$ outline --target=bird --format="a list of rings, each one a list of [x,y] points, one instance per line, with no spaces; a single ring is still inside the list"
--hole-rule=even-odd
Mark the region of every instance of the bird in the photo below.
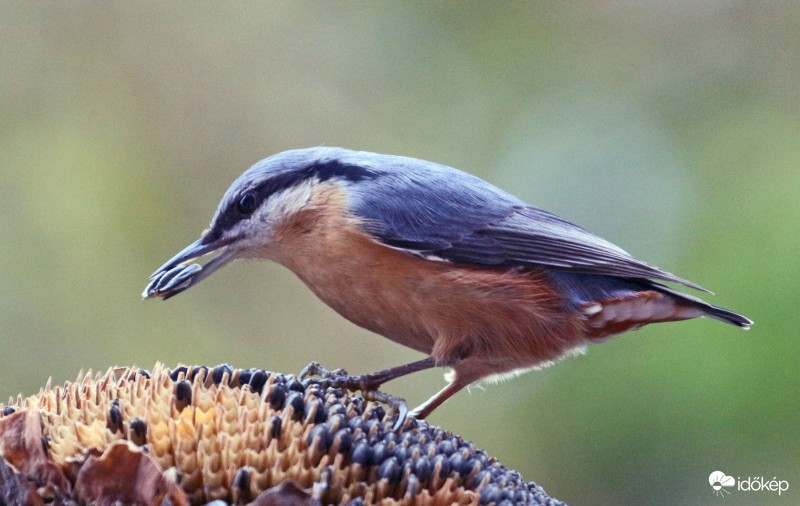
[[[619,247],[562,218],[527,203],[480,178],[452,167],[419,159],[332,147],[314,147],[285,151],[263,159],[240,175],[225,192],[207,229],[195,241],[157,269],[142,297],[167,299],[185,291],[233,260],[245,258],[268,259],[289,268],[316,296],[350,322],[426,355],[422,360],[352,377],[340,370],[329,372],[314,362],[304,371],[365,392],[376,392],[383,383],[414,372],[435,367],[449,367],[446,386],[408,414],[422,420],[453,395],[471,384],[503,380],[583,352],[588,345],[649,324],[707,317],[748,330],[751,319],[672,288],[667,283],[711,293],[699,285],[637,259]],[[189,262],[209,254],[216,255],[204,265]]]

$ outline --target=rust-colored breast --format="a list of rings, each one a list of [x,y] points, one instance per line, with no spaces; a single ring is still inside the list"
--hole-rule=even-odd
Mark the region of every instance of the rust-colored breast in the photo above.
[[[346,214],[344,196],[334,184],[318,189],[308,207],[283,224],[272,247],[263,254],[291,269],[326,303],[350,321],[411,348],[430,354],[442,365],[453,365],[462,379],[473,381],[488,375],[533,367],[558,358],[565,353],[582,345],[582,322],[577,316],[565,313],[561,299],[544,272],[533,270],[479,268],[423,259],[382,245],[362,231],[357,219]]]

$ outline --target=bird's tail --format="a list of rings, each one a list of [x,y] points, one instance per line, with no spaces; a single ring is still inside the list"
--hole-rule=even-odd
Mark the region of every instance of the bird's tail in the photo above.
[[[657,282],[643,279],[628,279],[616,277],[591,275],[558,271],[550,271],[551,279],[565,296],[568,305],[581,314],[585,321],[590,338],[603,338],[651,323],[682,320],[705,316],[745,329],[749,328],[753,323],[749,318],[724,308],[710,304],[699,298],[683,293]]]
[[[742,315],[722,307],[716,306],[706,302],[703,300],[677,291],[658,283],[652,283],[654,288],[660,292],[668,294],[678,303],[690,306],[700,310],[705,316],[745,329],[749,329],[753,321]]]

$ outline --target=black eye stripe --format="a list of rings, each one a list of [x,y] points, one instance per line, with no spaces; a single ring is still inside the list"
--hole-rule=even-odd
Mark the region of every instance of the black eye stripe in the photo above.
[[[247,190],[234,196],[212,225],[212,229],[218,236],[232,228],[239,222],[247,219],[260,205],[274,194],[291,187],[311,178],[315,178],[321,181],[327,181],[333,179],[355,182],[379,177],[380,173],[372,169],[356,165],[345,164],[337,160],[332,160],[293,170],[279,170],[273,175],[265,171],[257,178],[262,180]]]
[[[264,200],[273,194],[286,189],[311,178],[315,178],[323,182],[335,178],[350,181],[359,181],[365,179],[378,177],[377,173],[369,168],[353,165],[346,165],[337,160],[315,164],[302,169],[286,172],[267,179],[251,190],[257,192],[260,198]]]

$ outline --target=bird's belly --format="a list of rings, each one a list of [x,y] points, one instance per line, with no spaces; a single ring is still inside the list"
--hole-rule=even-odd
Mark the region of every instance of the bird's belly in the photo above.
[[[358,279],[352,276],[342,275],[340,279],[324,283],[313,283],[301,276],[303,280],[320,299],[345,318],[359,326],[388,338],[398,343],[424,353],[430,354],[434,344],[434,338],[429,329],[423,324],[424,320],[416,294],[398,285],[405,284],[400,281],[394,286],[386,280]]]
[[[341,243],[337,251],[347,251],[347,255],[322,252],[310,262],[298,262],[297,255],[284,264],[299,276],[321,300],[352,322],[401,344],[433,356],[442,365],[452,364],[470,358],[470,362],[485,363],[495,374],[534,366],[559,358],[565,353],[583,345],[580,321],[573,315],[565,312],[562,300],[543,272],[470,267],[418,258],[377,244],[365,236],[361,244],[356,237],[345,247]]]

